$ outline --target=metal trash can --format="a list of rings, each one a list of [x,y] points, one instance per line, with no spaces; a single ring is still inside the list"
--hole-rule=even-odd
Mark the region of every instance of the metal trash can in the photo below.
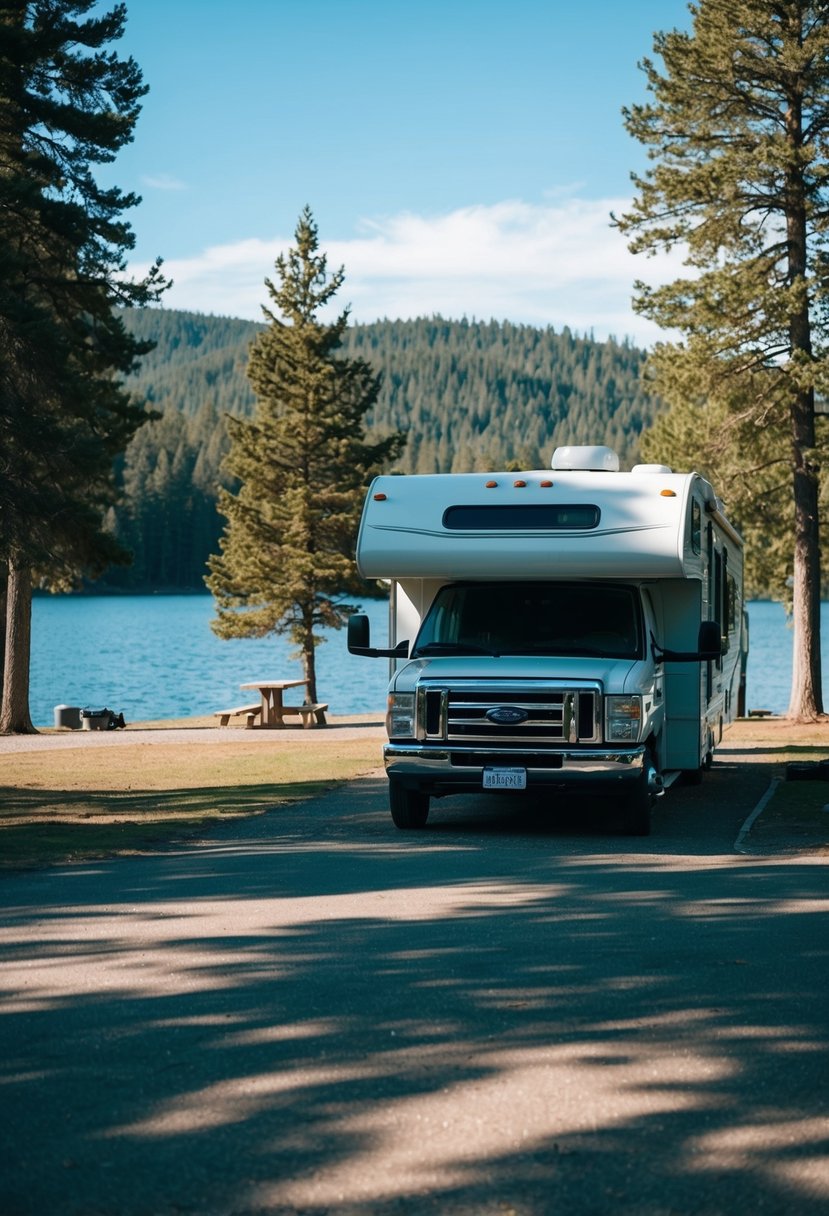
[[[81,728],[81,711],[80,707],[65,705],[54,706],[54,725],[56,729],[63,728],[67,728],[76,730]]]
[[[81,726],[83,730],[91,731],[94,730],[108,730],[110,725],[111,711],[105,708],[100,710],[94,709],[83,709],[81,712]]]

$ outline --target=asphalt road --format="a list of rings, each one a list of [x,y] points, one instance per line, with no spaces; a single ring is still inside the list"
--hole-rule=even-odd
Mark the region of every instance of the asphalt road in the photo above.
[[[0,885],[0,1206],[3,1216],[197,1216],[443,1214],[462,1216],[805,1214],[829,1212],[829,935],[827,929],[829,858],[735,850],[740,828],[768,785],[768,770],[726,756],[698,789],[674,789],[659,805],[650,839],[625,838],[598,808],[512,802],[508,796],[442,801],[423,833],[398,833],[388,819],[383,778],[368,778],[324,798],[224,829],[206,841],[154,855],[3,878]]]

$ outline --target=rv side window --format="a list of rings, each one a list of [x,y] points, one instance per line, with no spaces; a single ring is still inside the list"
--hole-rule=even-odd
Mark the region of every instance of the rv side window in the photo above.
[[[700,554],[701,550],[702,516],[701,505],[698,499],[692,499],[692,505],[691,528],[691,543],[693,554]]]
[[[715,549],[714,553],[713,576],[713,594],[712,599],[713,615],[712,619],[718,620],[721,628],[721,635],[723,631],[724,581],[724,554]],[[718,668],[722,667],[722,658],[715,660]],[[727,639],[727,629],[725,635]]]
[[[597,527],[600,519],[600,511],[598,506],[587,504],[489,504],[485,505],[457,505],[447,508],[443,515],[443,526],[449,530],[587,530]]]
[[[728,616],[729,632],[736,630],[740,621],[740,611],[739,594],[736,580],[730,573],[728,576]]]
[[[491,582],[458,584],[444,587],[436,597],[422,625],[411,654],[413,658],[439,654],[558,655],[628,659],[643,657],[643,632],[641,606],[636,590],[626,585],[604,584]]]

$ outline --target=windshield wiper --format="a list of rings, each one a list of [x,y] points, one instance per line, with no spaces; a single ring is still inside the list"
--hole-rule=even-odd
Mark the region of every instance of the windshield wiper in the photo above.
[[[494,657],[499,657],[498,653],[490,648],[487,648],[470,643],[460,642],[444,642],[432,641],[417,647],[413,650],[411,658],[414,658],[429,654],[440,653],[460,655],[465,654],[479,654]]]
[[[612,659],[630,658],[630,655],[621,655],[617,652],[613,652],[603,649],[584,646],[559,646],[553,647],[539,645],[518,653],[537,655],[571,657],[596,657]]]

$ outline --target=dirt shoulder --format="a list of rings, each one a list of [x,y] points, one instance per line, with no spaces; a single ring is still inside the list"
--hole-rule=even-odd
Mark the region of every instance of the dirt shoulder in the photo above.
[[[829,855],[829,756],[829,715],[814,723],[799,723],[771,716],[762,718],[739,719],[728,727],[716,755],[746,764],[766,766],[769,772],[769,795],[746,836],[747,848],[764,852],[816,852]]]

